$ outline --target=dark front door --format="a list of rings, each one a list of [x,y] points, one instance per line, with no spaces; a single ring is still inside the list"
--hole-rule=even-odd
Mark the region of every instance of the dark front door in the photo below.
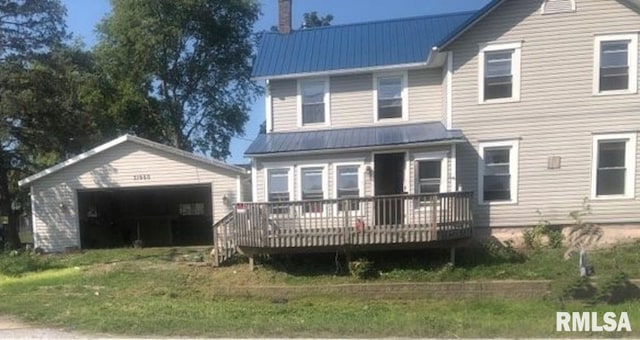
[[[403,220],[403,212],[404,202],[403,198],[396,196],[404,194],[405,155],[405,153],[386,153],[384,154],[376,154],[374,157],[374,168],[375,196],[395,196],[397,197],[376,198],[375,202],[376,218],[376,224],[380,225],[401,224]]]

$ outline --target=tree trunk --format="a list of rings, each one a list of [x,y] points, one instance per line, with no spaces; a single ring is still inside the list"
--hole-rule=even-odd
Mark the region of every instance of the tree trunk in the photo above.
[[[11,196],[9,188],[8,169],[5,163],[4,155],[0,154],[0,216],[7,216],[8,224],[3,226],[4,228],[5,247],[12,249],[18,249],[21,245],[18,232],[18,226],[16,217],[11,208]]]

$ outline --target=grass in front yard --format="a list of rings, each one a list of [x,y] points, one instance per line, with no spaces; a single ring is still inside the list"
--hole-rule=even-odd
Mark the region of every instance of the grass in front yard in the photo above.
[[[224,286],[270,285],[316,285],[361,282],[347,274],[335,274],[335,256],[304,255],[263,262],[255,272],[250,272],[246,263],[217,268],[186,265],[182,260],[196,258],[208,251],[204,248],[151,248],[98,250],[72,254],[44,256],[41,260],[50,261],[51,267],[25,271],[14,275],[0,275],[0,314],[15,315],[40,324],[73,328],[85,331],[132,335],[207,336],[278,336],[360,337],[383,336],[418,337],[555,337],[555,311],[625,311],[629,313],[634,336],[640,336],[640,303],[633,301],[615,305],[586,306],[579,302],[562,302],[554,298],[532,300],[481,298],[399,300],[378,296],[368,299],[346,296],[321,296],[274,299],[244,296],[224,297],[218,293]],[[544,250],[521,255],[509,249],[491,249],[459,251],[457,267],[446,266],[447,252],[405,252],[360,254],[374,261],[382,275],[378,282],[416,282],[503,279],[544,279],[559,280],[578,276],[576,260],[564,261],[561,250]],[[636,243],[590,253],[590,258],[601,278],[611,277],[620,272],[625,272],[632,278],[640,278],[640,244]],[[585,333],[570,333],[566,336],[591,336]],[[0,255],[0,262],[7,260],[7,255]]]
[[[574,311],[628,311],[632,325],[640,325],[640,304],[628,303],[619,305],[586,307],[575,302],[565,306],[551,300],[460,299],[451,300],[439,299],[417,300],[365,299],[319,296],[288,300],[246,297],[219,297],[205,275],[197,275],[200,271],[212,269],[140,260],[140,261],[93,265],[89,267],[59,269],[0,280],[0,313],[16,315],[27,320],[54,326],[70,327],[93,332],[134,335],[203,336],[291,336],[320,337],[344,336],[459,337],[508,337],[555,336],[555,312],[563,310]]]
[[[563,259],[564,249],[545,249],[537,251],[521,252],[509,247],[485,246],[476,248],[458,249],[455,267],[448,266],[449,250],[402,251],[361,254],[355,254],[354,259],[365,257],[373,262],[380,275],[378,281],[409,282],[428,282],[486,280],[556,280],[579,275],[578,257],[567,260]],[[348,283],[356,280],[348,276],[336,275],[337,268],[334,254],[309,254],[276,257],[263,261],[257,272],[246,278],[243,282],[255,282],[273,284],[281,284]],[[602,277],[612,276],[624,271],[630,278],[640,278],[640,243],[622,244],[608,249],[596,250],[588,253],[590,263],[594,266],[597,276]],[[224,274],[223,281],[238,275],[230,272],[244,273],[242,266],[230,266]]]

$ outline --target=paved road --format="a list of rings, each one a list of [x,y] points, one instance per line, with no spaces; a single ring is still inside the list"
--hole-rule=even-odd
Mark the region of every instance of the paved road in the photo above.
[[[98,337],[79,333],[67,331],[43,328],[38,328],[21,322],[11,317],[0,316],[0,339],[94,339]]]

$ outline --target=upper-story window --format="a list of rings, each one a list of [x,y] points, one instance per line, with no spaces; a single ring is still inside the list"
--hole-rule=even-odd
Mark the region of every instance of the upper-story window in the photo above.
[[[594,62],[594,94],[603,94],[637,93],[637,85],[638,81],[637,68],[638,59],[637,55],[638,47],[638,34],[622,34],[620,35],[608,35],[596,36],[595,41]]]
[[[380,75],[374,76],[374,121],[393,120],[407,120],[407,102],[406,87],[407,78],[406,74],[394,74],[392,75]]]
[[[329,83],[328,79],[315,79],[311,80],[299,80],[298,85],[299,100],[298,107],[298,126],[317,125],[321,125],[328,124],[329,120]]]
[[[494,44],[482,46],[480,50],[479,63],[479,103],[506,102],[519,101],[520,97],[520,76],[521,54],[521,43],[512,43],[510,44]]]

